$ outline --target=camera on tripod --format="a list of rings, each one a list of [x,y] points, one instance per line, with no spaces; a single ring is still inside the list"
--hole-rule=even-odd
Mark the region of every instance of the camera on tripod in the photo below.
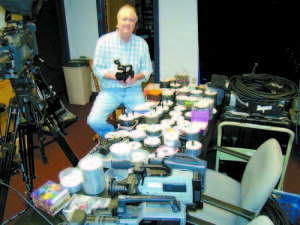
[[[2,29],[0,35],[0,80],[7,79],[11,79],[24,78],[19,76],[23,74],[19,72],[24,69],[24,65],[31,65],[35,57],[38,53],[38,51],[35,33],[36,27],[34,23],[32,23],[21,21],[14,22],[10,22],[10,24]]]
[[[36,27],[34,23],[27,21],[6,21],[8,25],[0,30],[0,80],[9,79],[15,94],[10,100],[8,108],[8,118],[6,124],[5,134],[0,143],[0,180],[4,183],[8,185],[10,180],[11,170],[13,163],[13,157],[18,154],[20,165],[23,176],[23,180],[26,184],[28,200],[32,199],[31,194],[34,188],[33,181],[36,177],[34,163],[34,149],[39,147],[42,158],[44,164],[48,164],[48,159],[45,152],[45,134],[51,135],[53,139],[57,142],[66,156],[74,168],[78,163],[78,159],[65,139],[63,129],[65,125],[64,114],[70,115],[72,121],[77,120],[76,116],[68,112],[64,107],[57,94],[52,90],[52,86],[47,84],[43,77],[39,66],[35,65],[35,60],[37,59],[38,49],[35,33]],[[33,0],[23,0],[19,2],[15,1],[8,1],[0,0],[0,4],[5,9],[15,10],[20,14],[25,13],[21,7],[18,12],[16,5],[21,5],[30,10]],[[7,188],[4,186],[0,186],[0,202],[5,205],[7,197]],[[40,146],[35,146],[33,135],[36,132]],[[2,223],[5,207],[0,208],[0,223]],[[16,142],[18,138],[20,144],[16,152]],[[41,3],[41,0],[35,2]],[[59,111],[64,112],[63,115]]]
[[[1,30],[0,43],[0,80],[6,79],[10,79],[13,88],[15,92],[16,96],[28,96],[32,95],[35,90],[36,86],[34,79],[34,77],[32,73],[36,73],[37,68],[32,66],[35,57],[38,53],[36,38],[35,34],[36,28],[35,24],[23,21],[11,21],[9,25],[5,27]]]
[[[134,71],[132,69],[132,65],[121,65],[120,61],[118,60],[120,59],[116,59],[115,61],[114,59],[114,63],[118,66],[118,70],[120,70],[123,72],[117,72],[116,75],[117,80],[121,80],[125,83],[128,78],[129,77],[133,78],[134,76]]]

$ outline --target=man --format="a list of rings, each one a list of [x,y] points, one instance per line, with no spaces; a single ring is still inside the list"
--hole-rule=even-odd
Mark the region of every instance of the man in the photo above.
[[[93,63],[93,71],[96,77],[100,80],[101,90],[95,100],[87,120],[88,125],[102,138],[104,138],[106,133],[114,131],[114,127],[106,121],[109,115],[122,103],[124,104],[128,111],[132,111],[136,106],[144,103],[144,97],[141,86],[141,83],[147,81],[152,71],[152,66],[148,46],[145,40],[133,34],[137,20],[138,19],[134,8],[129,5],[124,5],[119,11],[117,15],[117,30],[100,37],[97,42]],[[134,73],[133,77],[128,77],[126,81],[118,79],[118,76],[123,72],[118,70],[118,66],[114,62],[117,58],[122,65],[132,65]]]

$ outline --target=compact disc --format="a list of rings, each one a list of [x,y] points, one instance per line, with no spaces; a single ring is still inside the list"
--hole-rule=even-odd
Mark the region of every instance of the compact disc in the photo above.
[[[155,111],[160,119],[161,118],[162,118],[165,112],[164,111],[162,106],[158,106],[154,109],[152,110]]]
[[[105,135],[105,139],[114,139],[119,138],[119,134],[117,132],[113,131],[114,132],[110,132]]]
[[[67,188],[70,192],[70,193],[74,193],[78,191],[82,188],[82,184],[83,180],[81,170],[78,168],[71,168],[71,167],[63,170],[59,173],[59,177],[60,183],[63,187]]]
[[[172,117],[177,117],[182,115],[182,112],[180,111],[173,110],[169,112],[169,115]]]
[[[160,115],[155,110],[151,110],[150,112],[144,114],[144,119],[146,124],[156,124],[160,121],[159,120]]]
[[[182,84],[175,82],[171,82],[170,85],[170,87],[174,89],[178,89],[182,87]]]
[[[156,156],[162,158],[167,156],[171,156],[178,152],[178,149],[166,146],[161,146],[157,148],[156,152]]]
[[[117,132],[116,130],[116,135],[119,137],[124,137],[122,138],[126,137],[129,137],[130,136],[130,132],[126,130],[118,130]]]
[[[133,113],[127,113],[125,114],[121,114],[119,117],[119,122],[121,126],[128,127],[133,126],[135,122],[135,117]]]
[[[190,121],[186,120],[179,120],[178,122],[177,120],[177,125],[183,127],[189,126],[191,123]]]
[[[187,100],[187,96],[183,95],[178,95],[177,97],[176,95],[176,100],[179,105],[184,105],[186,100]]]
[[[201,97],[203,95],[203,91],[201,90],[191,90],[190,94],[192,95],[190,96]]]
[[[134,141],[132,141],[128,143],[131,147],[132,151],[135,150],[136,150],[142,147],[142,144],[140,142]]]
[[[149,105],[145,103],[146,104],[139,105],[134,108],[134,111],[137,113],[142,115],[143,114],[150,111],[151,109]]]
[[[174,125],[175,121],[174,123],[174,120],[170,119],[163,119],[163,121],[162,119],[160,123],[163,125],[167,125],[171,126]]]
[[[181,122],[180,121],[186,120],[185,119],[185,117],[181,115],[182,116],[173,116],[171,119],[175,121],[176,121],[177,124]]]
[[[160,124],[152,124],[153,125],[149,125],[147,128],[146,133],[148,136],[153,136],[157,137],[161,136],[162,130],[162,128]]]
[[[188,96],[190,92],[189,88],[185,86],[181,88],[177,91],[178,95],[184,95]]]
[[[176,105],[174,108],[175,111],[185,111],[186,109],[187,108],[183,105]]]
[[[199,101],[199,98],[194,96],[188,96],[187,98],[187,102],[188,101],[195,103]]]
[[[188,141],[187,140],[186,145],[185,153],[195,156],[199,156],[201,153],[202,144],[198,141]]]
[[[157,137],[146,137],[148,138],[144,139],[144,145],[148,147],[156,147],[160,145],[161,144],[161,140]]]
[[[146,161],[149,155],[149,152],[145,150],[141,149],[137,149],[139,150],[134,150],[132,153],[132,163],[142,163],[142,162],[146,163]]]
[[[179,138],[179,134],[176,130],[175,132],[170,132],[164,133],[163,137],[164,143],[164,145],[171,147],[179,148],[181,143],[180,142]]]
[[[110,151],[112,155],[112,159],[129,159],[131,150],[131,146],[127,143],[121,142],[120,143],[116,143],[112,145],[111,144]]]
[[[187,120],[191,120],[191,111],[187,112],[184,114],[184,115]]]
[[[182,129],[182,130],[184,134],[188,140],[198,140],[200,137],[200,131],[201,129],[198,123],[196,124],[197,123],[192,123],[188,126],[184,126]]]
[[[158,110],[162,110],[164,112],[162,113],[167,113],[169,111],[169,107],[168,106],[164,106],[160,105],[159,107],[158,105],[156,109]]]
[[[113,178],[116,180],[121,180],[125,179],[128,175],[128,170],[126,169],[115,169],[111,168],[109,169],[104,173],[106,184],[108,184],[110,179]]]
[[[145,139],[146,137],[146,135],[145,131],[141,129],[136,129],[138,130],[132,130],[129,135],[132,140],[137,141],[141,141]]]
[[[172,107],[174,103],[172,100],[167,99],[167,100],[162,101],[162,105],[165,106]]]

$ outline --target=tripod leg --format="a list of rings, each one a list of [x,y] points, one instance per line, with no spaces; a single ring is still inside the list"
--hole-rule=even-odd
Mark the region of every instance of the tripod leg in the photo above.
[[[29,124],[28,123],[24,123],[19,126],[19,134],[20,146],[18,154],[19,159],[23,176],[23,180],[26,184],[27,194],[29,200],[31,200],[31,194],[33,190],[33,179],[36,178],[35,175],[34,163],[33,150],[32,131]]]
[[[12,109],[10,104],[8,119],[5,134],[4,142],[2,144],[2,154],[0,160],[0,180],[6,184],[9,184],[10,180],[11,167],[12,165],[13,158],[15,154],[16,148],[15,144],[17,133],[19,121],[20,110],[17,111],[17,114],[15,119],[14,130],[15,131],[12,140],[10,140],[9,135],[9,130],[12,114]],[[8,193],[7,187],[0,185],[0,201],[2,205],[3,206],[7,205],[6,204],[7,196],[7,191]],[[0,208],[0,221],[2,224],[5,208],[6,207],[0,207]]]
[[[79,161],[78,159],[67,142],[64,137],[64,135],[61,131],[58,125],[58,124],[55,123],[53,118],[50,116],[48,114],[45,110],[43,111],[39,110],[40,115],[40,116],[44,118],[44,124],[48,127],[51,134],[56,140],[72,165],[75,167],[76,167]],[[32,99],[32,102],[35,108],[38,109],[39,109],[39,106],[35,99]]]
[[[23,159],[26,159],[26,155],[27,141],[25,137],[26,135],[26,130],[24,126],[24,124],[20,124],[19,127],[18,131],[19,135],[18,134],[19,139],[19,143],[18,156],[21,166],[21,170],[23,174],[28,174],[27,167],[28,169],[27,160],[24,161]],[[23,182],[26,182],[24,181],[28,179],[23,175],[23,176]]]
[[[40,144],[40,146],[38,147],[40,151],[42,158],[44,166],[45,165],[49,164],[48,163],[48,159],[45,152],[44,143],[45,138],[43,134],[42,128],[39,125],[38,127],[39,122],[38,115],[35,111],[34,113],[34,117],[36,126],[35,125],[37,133]]]
[[[33,179],[37,178],[36,177],[35,172],[34,159],[34,155],[33,138],[33,130],[32,132],[33,127],[29,125],[29,131],[27,134],[27,144],[28,142],[27,154],[29,177],[29,181],[28,181],[30,189],[27,191],[30,193],[27,193],[29,197],[30,194],[30,200],[31,198],[31,194],[33,190]]]
[[[7,120],[5,134],[4,139],[4,143],[8,142],[7,141],[7,139],[9,136],[10,127],[12,119],[13,111],[15,110],[12,105],[13,105],[13,100],[11,100],[10,103],[8,113],[8,118]]]
[[[53,128],[49,123],[48,126],[51,131],[52,136],[55,138],[63,151],[65,155],[66,155],[70,162],[73,166],[74,167],[76,167],[79,161],[78,159],[65,139],[63,135],[59,129],[57,125],[56,124]]]

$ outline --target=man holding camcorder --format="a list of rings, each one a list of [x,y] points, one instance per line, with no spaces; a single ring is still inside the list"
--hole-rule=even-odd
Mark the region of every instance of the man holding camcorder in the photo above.
[[[93,70],[96,77],[100,80],[101,90],[94,102],[93,106],[87,119],[89,125],[100,137],[104,138],[105,134],[114,130],[114,127],[106,121],[109,116],[122,102],[130,112],[136,106],[144,103],[144,97],[140,83],[147,81],[152,71],[152,66],[148,46],[145,40],[133,34],[137,20],[137,16],[134,8],[129,5],[124,5],[119,11],[117,17],[117,30],[100,37],[97,42],[93,63]]]

